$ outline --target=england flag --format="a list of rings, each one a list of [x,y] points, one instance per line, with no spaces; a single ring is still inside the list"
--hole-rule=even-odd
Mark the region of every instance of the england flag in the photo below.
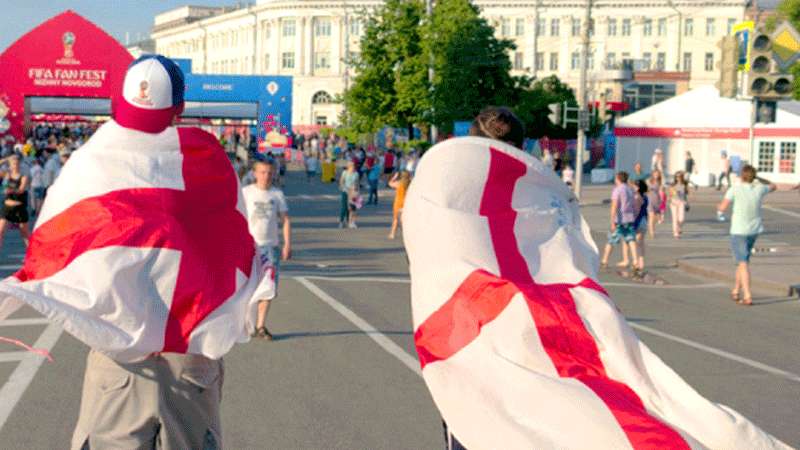
[[[471,137],[448,140],[435,146],[422,157],[403,210],[404,239],[410,262],[414,335],[424,378],[436,404],[453,435],[469,450],[510,449],[701,449],[741,450],[790,448],[730,408],[705,399],[640,342],[597,279],[598,256],[589,229],[570,190],[538,160],[506,144],[484,138]]]
[[[102,125],[83,147],[74,152],[49,191],[20,271],[0,283],[0,321],[26,303],[62,326],[65,330],[89,346],[120,361],[136,360],[155,352],[194,353],[217,360],[237,342],[245,342],[254,323],[257,300],[274,297],[274,283],[258,257],[248,227],[238,180],[223,149],[212,135],[197,128],[177,128],[168,126],[183,104],[183,77],[176,65],[162,56],[148,56],[136,61],[127,72],[122,96],[115,100],[115,119]]]

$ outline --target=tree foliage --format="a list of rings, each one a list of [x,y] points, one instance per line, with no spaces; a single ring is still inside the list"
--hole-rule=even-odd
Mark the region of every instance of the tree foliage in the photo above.
[[[525,124],[526,128],[526,136],[532,138],[540,138],[544,136],[557,139],[576,137],[576,129],[574,123],[565,129],[552,124],[548,117],[550,113],[549,104],[566,102],[571,106],[577,105],[573,90],[567,85],[559,80],[554,74],[543,79],[525,83],[519,86],[513,106],[514,111]]]

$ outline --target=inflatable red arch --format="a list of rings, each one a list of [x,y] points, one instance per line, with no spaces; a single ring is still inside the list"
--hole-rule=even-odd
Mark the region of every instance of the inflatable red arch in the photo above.
[[[91,22],[71,10],[67,10],[41,24],[18,39],[0,55],[0,135],[9,134],[19,140],[23,139],[25,120],[25,97],[48,97],[110,98],[120,88],[127,67],[133,59],[129,52],[115,39]]]

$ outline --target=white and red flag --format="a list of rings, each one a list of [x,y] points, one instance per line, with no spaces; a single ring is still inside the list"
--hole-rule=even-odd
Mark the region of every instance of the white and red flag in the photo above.
[[[469,450],[510,449],[697,449],[744,450],[789,448],[731,409],[705,399],[640,342],[597,279],[598,253],[574,197],[565,185],[538,160],[506,144],[483,138],[455,138],[436,145],[422,157],[403,210],[404,239],[410,262],[413,315],[416,345],[424,378],[436,404],[455,437]]]
[[[92,348],[121,361],[137,359],[154,352],[194,353],[216,359],[224,355],[236,342],[245,342],[253,325],[257,298],[273,298],[275,286],[262,265],[249,232],[237,177],[222,147],[212,135],[196,128],[167,128],[159,133],[147,133],[124,127],[112,120],[100,127],[90,140],[71,157],[50,189],[21,269],[0,283],[0,320],[25,303],[62,325],[65,330]]]

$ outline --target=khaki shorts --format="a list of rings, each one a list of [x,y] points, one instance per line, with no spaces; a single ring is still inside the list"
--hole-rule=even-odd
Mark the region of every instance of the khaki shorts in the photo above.
[[[91,351],[88,355],[79,417],[70,447],[74,450],[89,449],[199,449],[222,449],[219,409],[224,368],[222,360],[212,360],[202,356],[168,353],[155,355],[134,363],[119,363],[96,351]]]

